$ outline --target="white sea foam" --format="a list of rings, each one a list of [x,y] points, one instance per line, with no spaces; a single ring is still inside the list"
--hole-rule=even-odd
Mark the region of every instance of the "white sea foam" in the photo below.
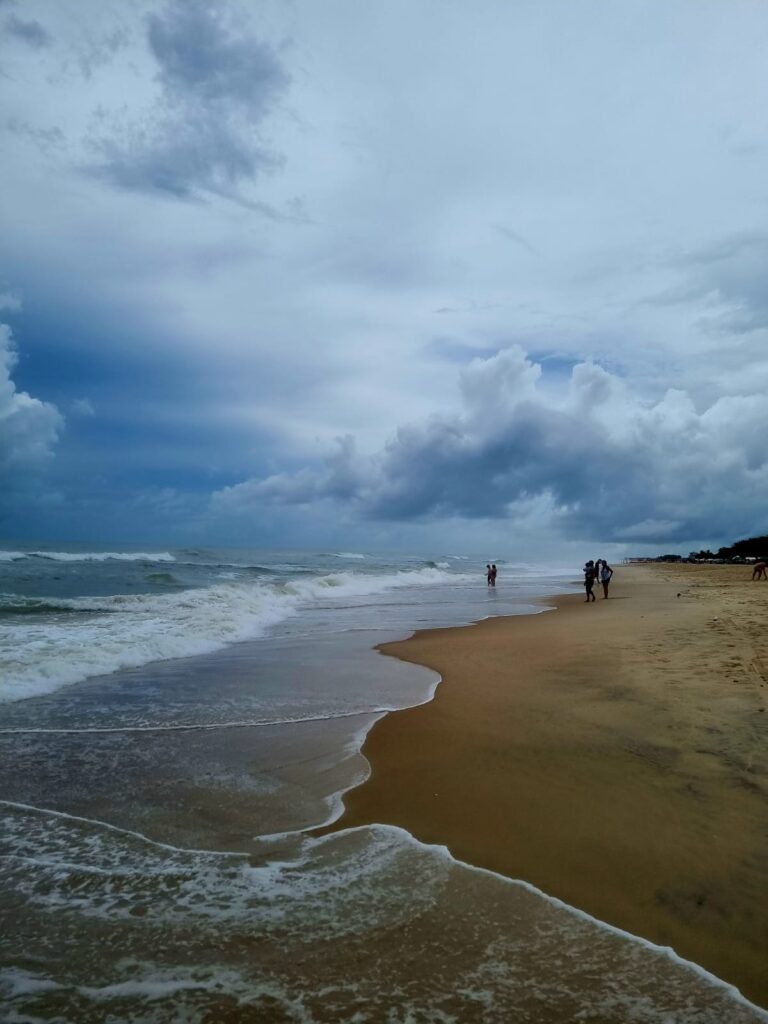
[[[12,884],[28,918],[45,922],[46,941],[59,939],[61,922],[77,921],[80,961],[94,965],[76,991],[96,1005],[129,998],[142,1021],[147,1004],[211,989],[248,1004],[270,988],[299,1004],[322,984],[338,1003],[337,1019],[352,1020],[351,1006],[382,1004],[375,1020],[416,1020],[405,1007],[414,993],[398,985],[414,957],[430,967],[420,981],[421,1020],[522,1021],[595,1019],[655,1024],[686,1020],[700,1024],[763,1024],[768,1014],[746,1001],[736,989],[667,949],[614,929],[524,884],[457,862],[444,847],[426,846],[399,828],[381,825],[352,829],[318,839],[290,837],[264,844],[253,855],[178,849],[117,827],[71,815],[0,801],[4,850],[12,871]],[[59,957],[48,977],[11,962],[0,981],[17,1008],[28,1008],[27,999],[67,979]],[[360,955],[388,934],[403,936],[403,942],[380,944],[372,972]],[[262,964],[252,957],[254,938],[280,952]],[[153,936],[162,935],[163,961],[152,960]],[[346,987],[352,956],[359,965],[352,992]],[[118,940],[103,946],[104,921]],[[323,946],[321,958],[311,956],[313,947]]]
[[[354,560],[363,560],[367,557],[364,554],[352,552],[340,552],[336,553],[336,557]]]
[[[175,557],[167,551],[158,553],[144,552],[83,552],[77,553],[67,552],[43,551],[39,550],[21,553],[11,553],[19,557],[34,557],[63,562],[94,561],[98,562],[110,560],[125,561],[176,562]]]
[[[17,551],[0,551],[0,562],[9,562],[19,560],[27,557],[26,553]]]
[[[303,606],[359,598],[402,587],[427,586],[445,581],[449,575],[435,568],[377,576],[345,572],[275,584],[259,582],[225,582],[209,587],[167,594],[120,595],[88,598],[42,598],[51,614],[37,620],[0,624],[0,701],[13,701],[41,695],[87,678],[157,661],[210,653],[234,642],[261,636],[271,627],[298,612]],[[56,611],[81,614],[56,616]]]
[[[332,601],[336,598],[365,597],[404,587],[435,585],[456,579],[456,576],[432,567],[426,567],[421,569],[387,574],[375,575],[356,572],[346,572],[330,573],[320,577],[306,577],[284,584],[285,591],[294,595],[304,602],[319,600]]]
[[[203,970],[192,968],[176,968],[169,970],[158,969],[154,965],[146,964],[146,973],[140,977],[99,987],[81,986],[78,990],[82,995],[97,1002],[106,1002],[113,999],[142,998],[151,1001],[175,997],[187,992],[220,991],[225,985],[228,990],[243,986],[243,980],[241,973],[216,967]]]
[[[60,985],[48,979],[43,978],[36,972],[25,970],[4,969],[0,971],[0,990],[3,994],[12,999],[20,995],[28,995],[60,989]]]
[[[68,727],[26,727],[0,728],[0,735],[90,735],[144,733],[202,732],[235,729],[271,727],[281,725],[336,721],[342,719],[365,718],[367,727],[359,735],[359,740],[350,746],[350,754],[360,750],[372,717],[402,709],[401,705],[384,705],[360,710],[342,711],[336,710],[328,714],[290,715],[272,716],[268,718],[251,718],[232,721],[220,721],[204,723],[176,723],[164,725],[137,725],[101,727],[97,726]],[[436,682],[426,698],[411,707],[432,700]]]

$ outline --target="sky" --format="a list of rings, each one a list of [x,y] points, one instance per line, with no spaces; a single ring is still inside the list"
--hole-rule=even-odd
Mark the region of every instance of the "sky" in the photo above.
[[[0,539],[478,552],[530,559],[686,552],[768,531],[768,6],[760,0],[472,0],[278,0],[0,0]]]

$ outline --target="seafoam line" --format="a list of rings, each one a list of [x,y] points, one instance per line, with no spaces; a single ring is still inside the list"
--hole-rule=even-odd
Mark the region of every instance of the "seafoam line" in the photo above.
[[[168,725],[54,728],[0,728],[0,735],[21,735],[34,734],[57,735],[88,734],[103,734],[149,732],[200,731],[219,729],[252,728],[327,721],[383,714],[402,709],[398,707],[381,707],[329,715],[311,716],[273,720],[236,721],[217,723],[187,723]]]
[[[248,853],[233,851],[220,851],[207,849],[185,848],[154,840],[142,833],[132,830],[122,828],[95,818],[88,818],[34,805],[0,799],[0,805],[20,810],[27,811],[64,820],[69,820],[83,823],[87,825],[96,825],[112,832],[132,837],[155,847],[181,854],[197,854],[209,856],[234,857],[245,859],[249,857]]]
[[[681,956],[670,946],[664,946],[595,917],[587,912],[543,891],[534,885],[522,879],[510,877],[456,858],[445,845],[424,843],[400,826],[385,824],[372,824],[342,829],[320,837],[314,837],[309,841],[322,845],[339,836],[366,828],[381,829],[398,833],[408,842],[418,847],[429,849],[451,862],[478,874],[488,876],[507,884],[520,887],[582,920],[662,955],[728,993],[735,1002],[754,1012],[757,1018],[768,1023],[768,1010],[750,1001],[735,985],[720,978],[702,966]]]
[[[433,699],[441,678],[437,678],[432,684],[425,699],[414,704],[395,706],[386,706],[335,714],[299,717],[274,720],[233,721],[218,723],[184,723],[167,725],[53,728],[0,728],[0,735],[24,735],[33,734],[56,735],[99,734],[150,732],[199,731],[218,729],[251,728],[329,721],[390,713],[427,704]]]

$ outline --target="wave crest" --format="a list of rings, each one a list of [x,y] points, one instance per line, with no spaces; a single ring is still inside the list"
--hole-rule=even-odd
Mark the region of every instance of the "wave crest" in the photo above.
[[[0,562],[10,562],[23,559],[27,557],[26,552],[10,551],[0,551]]]
[[[28,599],[6,594],[0,606],[5,612],[40,613],[80,613],[66,616],[66,621],[35,621],[36,639],[31,643],[30,625],[0,620],[0,666],[5,681],[0,688],[0,701],[13,701],[52,692],[62,686],[100,675],[157,661],[211,653],[231,643],[259,637],[276,624],[312,604],[345,597],[366,597],[401,587],[435,585],[453,577],[437,569],[425,569],[378,575],[345,572],[310,578],[300,578],[281,584],[259,581],[223,581],[209,587],[165,593],[88,597]]]
[[[150,553],[146,552],[82,552],[28,551],[30,552],[19,553],[19,557],[30,557],[63,562],[93,561],[97,562],[111,560],[126,561],[161,562],[176,562],[175,557],[169,552]]]

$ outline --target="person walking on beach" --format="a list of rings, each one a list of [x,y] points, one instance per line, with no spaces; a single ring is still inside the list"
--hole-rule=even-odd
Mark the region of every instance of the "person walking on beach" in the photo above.
[[[755,564],[752,576],[752,580],[761,579],[765,580],[768,579],[768,563],[761,561]]]
[[[604,599],[608,599],[608,592],[610,581],[614,572],[605,559],[600,560],[601,567],[599,571],[599,578],[602,585],[604,595]]]
[[[584,582],[586,594],[585,601],[587,602],[596,600],[593,590],[596,577],[595,566],[593,560],[589,560],[584,567]]]

